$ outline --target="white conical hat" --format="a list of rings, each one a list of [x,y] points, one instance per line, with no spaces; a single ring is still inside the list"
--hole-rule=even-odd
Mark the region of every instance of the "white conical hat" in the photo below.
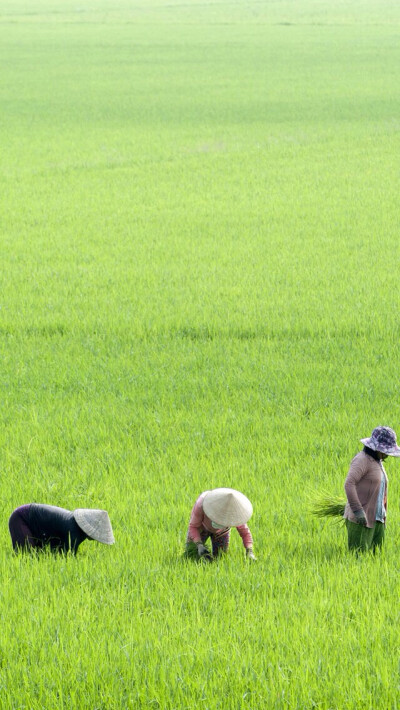
[[[253,511],[252,505],[248,498],[240,492],[230,488],[218,488],[208,492],[203,499],[203,511],[210,520],[223,526],[236,527],[245,523],[250,519]]]
[[[102,543],[112,545],[115,541],[111,524],[107,511],[98,509],[75,509],[72,514],[80,528],[91,538]]]

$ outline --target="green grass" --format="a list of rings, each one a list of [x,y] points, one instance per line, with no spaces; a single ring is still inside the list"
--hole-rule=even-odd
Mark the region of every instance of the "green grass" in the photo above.
[[[399,432],[399,207],[400,11],[398,3],[380,0],[329,3],[322,0],[185,3],[164,0],[71,2],[3,0],[0,5],[1,198],[0,287],[2,525],[0,529],[0,707],[5,710],[161,708],[165,710],[359,709],[400,708],[399,563],[399,470],[396,460],[386,462],[390,481],[387,539],[383,555],[356,559],[347,555],[344,529],[316,519],[309,512],[310,490],[342,495],[349,462],[376,424],[388,424]],[[105,507],[109,512],[117,542],[113,548],[84,542],[76,559],[13,557],[6,522],[15,506],[32,501],[75,507]],[[239,536],[233,533],[229,557],[207,568],[181,560],[191,506],[202,489],[232,485],[250,497],[257,564],[246,564]]]

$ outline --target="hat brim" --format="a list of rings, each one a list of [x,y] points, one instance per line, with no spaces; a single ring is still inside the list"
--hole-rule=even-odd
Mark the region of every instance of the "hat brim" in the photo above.
[[[370,438],[365,438],[360,440],[363,444],[372,450],[377,451],[386,455],[396,457],[400,457],[400,448],[396,445],[393,447],[385,447],[384,445],[380,445],[378,449],[375,442]]]

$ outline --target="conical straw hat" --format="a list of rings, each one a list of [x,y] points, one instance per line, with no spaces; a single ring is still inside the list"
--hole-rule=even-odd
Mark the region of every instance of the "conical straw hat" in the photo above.
[[[80,528],[91,538],[102,543],[110,545],[114,543],[115,541],[110,520],[107,511],[98,509],[75,509],[72,514]]]
[[[240,492],[230,488],[218,488],[208,492],[203,500],[203,511],[210,520],[223,526],[236,527],[245,523],[250,519],[253,511],[252,505],[248,498]]]

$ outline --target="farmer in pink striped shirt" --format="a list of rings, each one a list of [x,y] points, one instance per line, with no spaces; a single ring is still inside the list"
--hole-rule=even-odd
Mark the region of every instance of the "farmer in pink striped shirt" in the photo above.
[[[203,559],[209,561],[228,550],[231,527],[236,527],[242,539],[246,552],[246,557],[251,560],[256,560],[253,550],[253,541],[251,533],[246,523],[250,518],[253,511],[251,502],[241,492],[228,488],[219,488],[201,493],[192,509],[187,536],[185,553],[186,557]],[[205,544],[209,537],[211,539],[212,549],[212,555]]]

